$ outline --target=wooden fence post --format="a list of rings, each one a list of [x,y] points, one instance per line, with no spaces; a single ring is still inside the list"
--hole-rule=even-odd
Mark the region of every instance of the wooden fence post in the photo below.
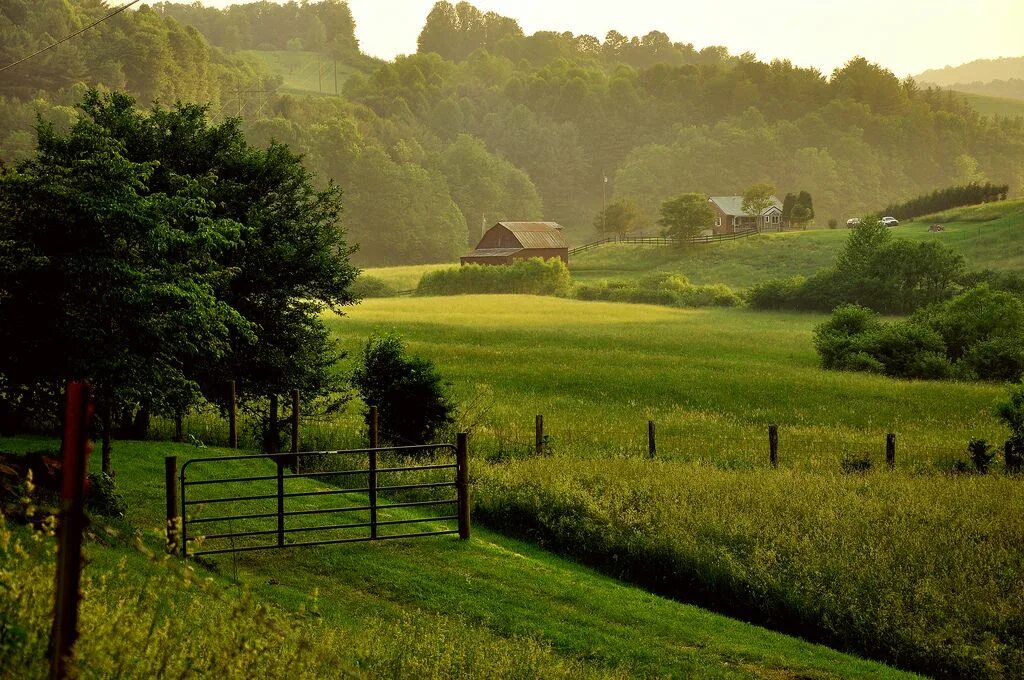
[[[275,394],[270,396],[269,415],[269,434],[267,446],[270,454],[276,454],[279,450],[279,434],[278,411],[278,396]]]
[[[543,415],[538,414],[535,418],[535,454],[539,456],[543,454],[544,442],[544,430]]]
[[[177,483],[177,456],[166,456],[165,461],[166,516],[166,553],[175,555],[179,540],[178,525],[179,521]]]
[[[50,641],[51,678],[60,679],[67,677],[74,645],[78,635],[77,627],[82,561],[82,536],[85,523],[84,504],[86,477],[91,446],[89,436],[93,410],[90,386],[81,382],[69,382],[66,389],[64,430],[62,444],[62,484],[54,609],[54,617]]]
[[[457,463],[456,482],[458,501],[458,516],[459,536],[461,540],[468,540],[470,536],[470,504],[468,474],[468,455],[467,432],[457,433],[456,459]]]
[[[377,519],[377,489],[378,485],[377,474],[377,450],[379,446],[379,413],[376,406],[371,406],[369,416],[369,433],[370,445],[368,473],[368,484],[369,494],[371,539],[376,539],[378,534]]]
[[[772,468],[778,468],[778,426],[772,423],[769,428],[770,463]]]
[[[655,422],[649,419],[648,424],[648,441],[649,457],[653,460],[656,456]]]
[[[299,459],[298,455],[300,438],[300,395],[298,389],[293,389],[291,393],[292,406],[291,419],[291,452],[294,454],[291,460],[291,468],[294,473],[299,472]]]
[[[236,382],[232,380],[228,382],[229,396],[228,412],[229,426],[229,447],[233,449],[238,449],[237,420],[237,399]]]
[[[886,463],[890,469],[894,469],[895,465],[896,447],[896,435],[893,433],[888,433],[886,437]]]

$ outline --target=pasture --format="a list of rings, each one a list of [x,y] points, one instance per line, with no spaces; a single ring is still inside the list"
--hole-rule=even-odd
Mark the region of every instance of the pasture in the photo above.
[[[999,443],[1008,435],[991,413],[1004,389],[991,384],[905,381],[819,369],[810,334],[821,315],[756,313],[748,310],[686,310],[517,296],[465,296],[461,297],[369,301],[330,325],[351,352],[376,328],[394,328],[409,340],[411,350],[435,360],[467,408],[459,425],[472,429],[472,452],[491,463],[476,472],[478,514],[491,526],[535,540],[660,592],[695,601],[941,676],[1012,677],[1023,669],[1019,615],[1024,609],[1023,484],[997,473],[984,478],[951,473],[972,436]],[[533,457],[533,415],[543,413],[548,437],[544,457]],[[780,425],[780,470],[768,466],[767,424]],[[897,433],[896,471],[884,468],[885,433]],[[647,461],[646,420],[657,421],[657,461]],[[843,459],[870,459],[871,469],[858,473],[842,472]]]

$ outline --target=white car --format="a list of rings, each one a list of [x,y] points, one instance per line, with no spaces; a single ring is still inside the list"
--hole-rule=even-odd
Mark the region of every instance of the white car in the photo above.
[[[879,223],[887,227],[895,227],[899,225],[899,221],[895,218],[891,216],[882,217]]]
[[[851,218],[846,221],[847,227],[851,228],[856,227],[861,225],[862,221],[860,218]]]

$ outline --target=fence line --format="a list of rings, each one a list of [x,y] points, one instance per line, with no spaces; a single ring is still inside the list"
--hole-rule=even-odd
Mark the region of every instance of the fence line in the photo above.
[[[732,233],[714,234],[703,236],[690,237],[683,239],[672,236],[639,236],[619,235],[598,240],[570,249],[568,255],[574,255],[610,243],[617,243],[667,246],[681,243],[698,244],[704,244],[735,240],[759,233],[757,229],[751,228],[736,231]]]

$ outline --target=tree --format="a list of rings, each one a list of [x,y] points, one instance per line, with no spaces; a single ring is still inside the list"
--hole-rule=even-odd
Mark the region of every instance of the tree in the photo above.
[[[377,406],[381,438],[386,442],[398,445],[410,445],[432,442],[440,430],[453,422],[454,405],[439,374],[432,362],[424,358],[407,355],[404,343],[395,333],[385,333],[370,337],[363,349],[361,364],[353,373],[353,382],[366,406]]]
[[[773,205],[775,187],[766,183],[758,183],[753,185],[743,193],[742,208],[743,212],[750,216],[755,218],[758,230],[762,228],[761,217],[765,211]]]
[[[783,201],[782,214],[781,218],[786,224],[790,224],[793,219],[793,212],[796,205],[797,196],[792,193],[787,193]]]
[[[81,106],[82,117],[65,137],[42,125],[37,155],[4,174],[0,189],[0,259],[14,263],[0,278],[0,316],[4,346],[13,348],[0,362],[5,391],[35,384],[54,386],[65,379],[82,378],[95,382],[106,439],[115,413],[141,409],[170,414],[185,411],[201,395],[220,402],[226,379],[240,380],[243,399],[248,402],[296,388],[309,398],[328,395],[340,387],[332,367],[339,355],[319,315],[326,306],[336,310],[353,301],[349,288],[357,273],[347,260],[351,252],[337,223],[341,194],[334,185],[317,191],[299,157],[277,143],[262,151],[248,146],[235,120],[211,126],[203,106],[189,105],[140,113],[129,96],[90,91]],[[14,319],[37,319],[38,334],[17,333]]]
[[[681,242],[699,234],[701,230],[710,227],[714,220],[714,213],[708,202],[708,196],[698,193],[686,193],[662,203],[658,224],[662,226],[664,234],[679,238]]]
[[[625,234],[636,229],[640,220],[639,210],[631,199],[624,198],[609,205],[595,217],[593,225],[599,233],[613,234]]]
[[[807,191],[801,191],[798,195],[792,209],[791,216],[791,222],[796,225],[805,227],[807,223],[811,222],[815,216],[812,197]]]

